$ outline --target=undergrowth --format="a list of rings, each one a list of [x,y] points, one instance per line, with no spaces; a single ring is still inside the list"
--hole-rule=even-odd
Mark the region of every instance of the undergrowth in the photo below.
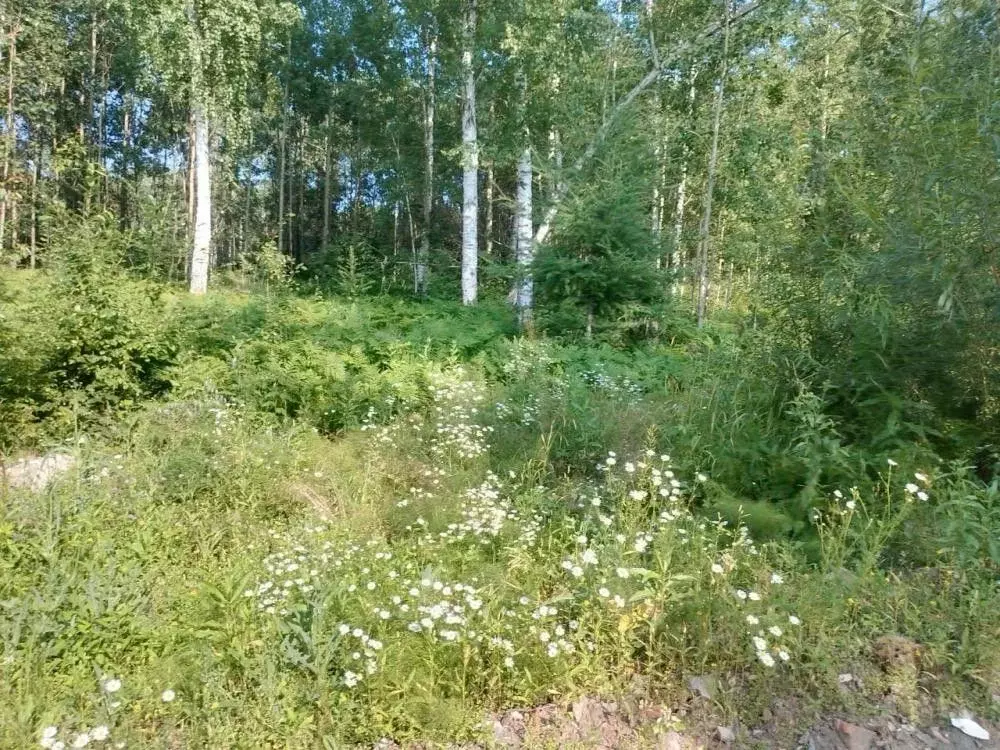
[[[76,456],[76,466],[41,494],[8,487],[0,500],[0,748],[124,742],[133,747],[336,747],[386,738],[440,741],[483,737],[486,712],[591,694],[620,695],[642,689],[644,699],[669,705],[684,698],[690,676],[713,676],[713,710],[748,724],[761,719],[776,695],[807,695],[816,707],[875,710],[890,696],[905,715],[928,718],[954,705],[996,713],[990,697],[1000,690],[997,489],[917,441],[892,450],[852,442],[830,408],[830,394],[802,380],[780,379],[760,360],[738,367],[744,353],[731,344],[634,350],[513,338],[503,309],[234,293],[192,301],[162,289],[139,296],[126,278],[113,292],[80,290],[84,303],[57,308],[74,319],[77,345],[70,349],[41,307],[61,292],[56,278],[36,276],[8,293],[0,323],[3,437],[8,450],[53,447]],[[904,678],[885,671],[876,646],[887,635],[919,645],[919,669]],[[845,671],[862,687],[844,690]]]

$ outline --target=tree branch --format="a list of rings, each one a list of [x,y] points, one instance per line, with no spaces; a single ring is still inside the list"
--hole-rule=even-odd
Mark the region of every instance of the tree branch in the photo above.
[[[710,39],[724,29],[725,24],[716,22],[703,30],[692,41],[678,42],[663,54],[653,50],[654,67],[634,86],[632,90],[613,107],[605,122],[599,129],[582,154],[572,165],[568,174],[568,179],[576,177],[593,158],[607,137],[617,120],[645,90],[655,83],[665,71],[668,61],[672,62],[688,54],[697,46]],[[555,220],[569,191],[569,181],[564,179],[556,190],[551,204],[546,211],[533,239],[536,244],[543,243],[550,234]],[[732,15],[729,20],[730,27],[744,19],[763,4],[764,0],[758,0],[749,4]]]

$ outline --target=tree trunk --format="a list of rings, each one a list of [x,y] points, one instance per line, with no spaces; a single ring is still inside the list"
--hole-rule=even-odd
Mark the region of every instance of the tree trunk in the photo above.
[[[191,75],[191,115],[193,134],[193,161],[192,165],[194,226],[192,247],[189,263],[189,289],[192,294],[205,294],[207,290],[209,270],[211,258],[212,224],[212,207],[209,128],[207,106],[204,98],[201,41],[195,7],[193,0],[187,0],[186,13],[191,33],[192,70]]]
[[[15,144],[14,123],[14,67],[16,59],[16,48],[17,28],[12,28],[9,35],[8,47],[7,104],[5,120],[4,156],[2,168],[2,180],[0,202],[0,254],[2,254],[6,237],[6,231],[8,204],[12,201],[9,187],[12,173],[12,162],[14,155]]]
[[[194,112],[193,108],[189,118],[188,129],[188,157],[187,162],[188,168],[186,178],[186,202],[187,216],[189,232],[193,232],[195,220],[195,130]],[[189,234],[189,239],[193,238],[193,234]]]
[[[324,149],[324,179],[323,198],[324,202],[323,213],[322,246],[322,252],[326,251],[330,243],[331,213],[331,170],[330,147],[330,132],[329,115],[327,115],[325,126]]]
[[[432,33],[427,52],[427,77],[425,97],[424,138],[426,168],[423,201],[423,225],[420,244],[414,268],[414,291],[419,296],[426,296],[428,289],[428,269],[430,249],[430,237],[434,192],[434,128],[436,99],[435,86],[435,76],[437,45],[437,36]]]
[[[709,269],[709,259],[711,248],[710,236],[714,191],[718,159],[718,147],[728,62],[729,28],[729,0],[725,2],[725,32],[720,74],[714,105],[712,140],[710,152],[703,214],[699,231],[699,264],[697,310],[697,324],[699,328],[703,327],[706,320],[710,278]]]
[[[533,213],[532,185],[533,181],[531,145],[526,145],[519,160],[517,174],[517,190],[516,243],[517,281],[515,305],[522,330],[530,331],[532,327],[533,283],[531,268],[534,258]]]
[[[291,41],[289,37],[286,61],[286,80],[282,88],[281,115],[278,138],[279,143],[277,184],[278,195],[277,250],[279,254],[284,252],[285,243],[284,234],[286,213],[285,196],[285,183],[287,167],[287,106],[288,98],[287,63],[291,55]]]
[[[462,240],[462,266],[461,277],[463,305],[475,305],[478,288],[478,178],[479,162],[476,111],[476,90],[473,60],[474,53],[477,5],[476,0],[466,0],[466,11],[462,58],[464,82],[464,93],[462,105],[463,177]]]
[[[190,264],[190,293],[195,294],[204,294],[207,290],[211,250],[212,217],[210,156],[209,149],[209,124],[203,103],[196,102],[194,106],[195,142],[194,148],[195,198],[195,215],[194,238]]]
[[[689,145],[685,142],[683,148],[681,171],[681,178],[678,186],[674,220],[674,230],[672,254],[670,260],[670,266],[674,269],[675,273],[679,273],[684,260],[682,243],[683,239],[684,217],[686,206],[690,151]],[[697,70],[692,67],[688,104],[688,122],[690,123],[693,117],[696,89]],[[675,294],[679,289],[679,284],[675,283]]]
[[[494,206],[495,200],[494,196],[495,188],[494,182],[495,178],[493,161],[490,161],[487,166],[486,175],[486,204],[485,227],[485,253],[487,257],[492,256],[494,240]]]
[[[295,218],[296,222],[296,252],[294,256],[299,263],[303,263],[306,259],[305,236],[305,194],[306,172],[306,158],[305,147],[308,142],[309,135],[308,122],[303,122],[302,131],[300,138],[298,166],[298,205]]]
[[[29,219],[29,262],[32,269],[36,268],[37,250],[37,219],[38,185],[42,147],[40,142],[35,144],[36,155],[31,168]]]

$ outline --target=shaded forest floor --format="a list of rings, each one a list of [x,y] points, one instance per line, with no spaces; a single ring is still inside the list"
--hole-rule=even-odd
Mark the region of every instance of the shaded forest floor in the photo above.
[[[144,324],[166,343],[154,368],[109,372],[98,367],[72,399],[63,390],[6,403],[7,436],[20,415],[20,445],[9,439],[0,505],[0,747],[58,746],[262,748],[473,746],[574,747],[991,747],[1000,716],[1000,597],[995,566],[972,531],[961,549],[945,523],[958,508],[989,507],[988,490],[931,456],[926,446],[869,457],[853,476],[834,466],[810,479],[815,455],[802,453],[803,425],[815,403],[798,395],[773,417],[752,410],[759,391],[748,372],[727,371],[699,343],[629,351],[512,337],[504,309],[219,294],[202,301],[159,300]],[[11,330],[4,356],[45,371],[63,343],[17,294],[3,308]],[[19,459],[44,453],[67,456],[45,482],[15,477]],[[994,734],[991,746],[950,726],[964,712]],[[774,483],[751,495],[738,480]],[[131,404],[111,403],[108,393],[132,393]],[[841,457],[855,449],[847,443],[824,450]]]

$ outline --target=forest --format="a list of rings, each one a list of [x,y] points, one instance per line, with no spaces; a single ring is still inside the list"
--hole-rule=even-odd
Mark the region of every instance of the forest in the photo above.
[[[0,0],[0,686],[0,749],[110,747],[181,749],[791,748],[850,750],[1000,747],[1000,716],[1000,7],[991,0]]]

